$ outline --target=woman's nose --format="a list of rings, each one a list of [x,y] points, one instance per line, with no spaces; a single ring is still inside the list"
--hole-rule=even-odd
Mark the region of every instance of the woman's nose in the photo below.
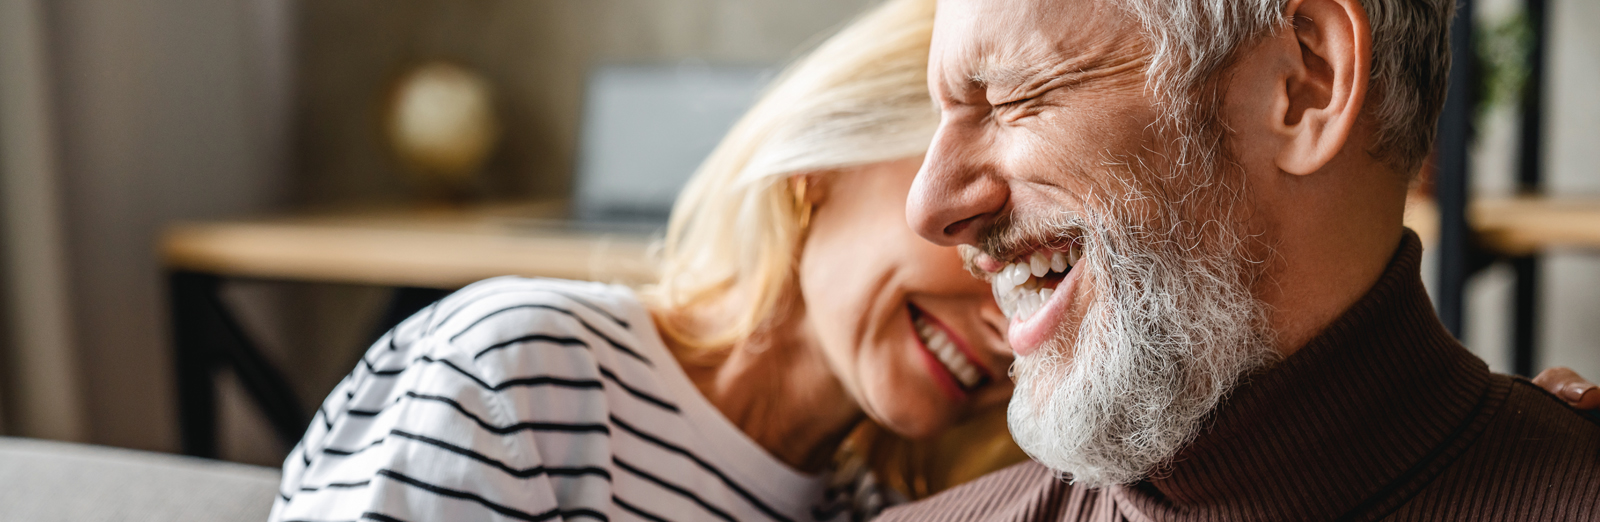
[[[907,206],[907,222],[921,237],[940,245],[977,244],[981,233],[995,221],[1008,200],[1008,187],[997,171],[986,164],[961,135],[944,125],[935,137],[911,190]]]

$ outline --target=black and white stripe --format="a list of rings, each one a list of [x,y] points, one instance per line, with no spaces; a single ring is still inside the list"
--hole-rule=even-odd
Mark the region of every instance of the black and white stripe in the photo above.
[[[772,458],[719,415],[698,393],[659,339],[647,312],[627,288],[566,281],[499,278],[472,285],[423,310],[381,338],[320,407],[306,436],[286,461],[284,479],[271,521],[587,520],[811,522],[822,499],[822,480],[799,474]]]

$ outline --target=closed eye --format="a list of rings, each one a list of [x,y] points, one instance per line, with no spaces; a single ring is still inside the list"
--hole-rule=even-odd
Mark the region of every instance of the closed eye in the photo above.
[[[1038,114],[1038,104],[1039,98],[1037,96],[1017,99],[991,105],[991,111],[997,119],[1013,122]]]
[[[1028,98],[1024,98],[998,103],[993,103],[992,106],[996,109],[1007,109],[1019,107],[1033,100],[1035,98],[1030,97]]]

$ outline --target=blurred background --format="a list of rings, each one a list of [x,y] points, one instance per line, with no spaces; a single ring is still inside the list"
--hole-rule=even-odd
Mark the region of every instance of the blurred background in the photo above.
[[[493,266],[462,269],[458,278],[414,276],[417,266],[337,264],[342,247],[405,250],[426,230],[438,255],[514,252],[520,235],[567,242],[527,249],[570,248],[598,260],[610,252],[637,252],[683,179],[776,69],[870,4],[867,0],[0,0],[0,343],[0,434],[212,456],[276,467],[289,449],[272,421],[305,420],[386,323]],[[1531,193],[1557,198],[1600,196],[1600,51],[1600,3],[1583,0],[1534,1],[1545,14],[1529,17],[1523,0],[1476,1],[1475,86],[1460,177],[1446,178],[1449,162],[1441,156],[1437,187],[1458,180],[1473,200]],[[1459,274],[1460,334],[1495,370],[1513,371],[1513,338],[1531,335],[1536,370],[1561,364],[1600,379],[1600,258],[1594,244],[1568,239],[1506,252],[1455,246],[1429,261],[1430,285]],[[1440,229],[1429,237],[1449,238],[1450,205],[1428,204],[1437,184],[1421,184],[1416,218]],[[215,403],[185,401],[184,372],[214,380]],[[1518,308],[1518,265],[1504,259],[1536,259],[1536,283]],[[214,412],[210,447],[203,428],[180,428],[180,408]],[[554,271],[550,274],[628,281],[643,277],[625,266],[610,274]],[[196,348],[229,336],[249,339],[213,354]],[[1540,177],[1531,186],[1520,173],[1527,157],[1537,158]],[[1502,216],[1491,206],[1465,211],[1470,222]],[[238,370],[239,361],[262,363],[282,375]],[[1532,332],[1517,332],[1517,310],[1531,313]],[[1534,93],[1541,118],[1529,123],[1526,99]],[[1523,145],[1530,124],[1541,130],[1532,147]],[[251,401],[252,390],[288,400]],[[1543,34],[1542,59],[1529,60]]]

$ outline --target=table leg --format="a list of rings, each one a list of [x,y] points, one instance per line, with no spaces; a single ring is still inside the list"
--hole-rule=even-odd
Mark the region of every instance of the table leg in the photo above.
[[[206,295],[213,290],[212,276],[187,272],[173,272],[168,275],[169,295],[174,352],[181,448],[186,455],[210,458],[217,457],[216,428],[216,393],[212,372],[216,365],[216,359],[208,346],[206,331],[206,311],[209,301]]]
[[[253,400],[266,418],[280,441],[287,447],[293,447],[303,436],[310,420],[288,381],[283,375],[257,348],[220,299],[220,295],[213,291],[210,295],[213,300],[211,308],[216,314],[216,325],[221,328],[218,345],[224,349],[223,354],[244,389]]]
[[[309,421],[287,380],[261,353],[221,299],[220,291],[222,279],[215,275],[190,272],[171,273],[175,350],[178,372],[180,420],[184,452],[193,456],[217,457],[216,431],[217,425],[213,371],[220,367],[232,370],[247,393],[260,409],[277,436],[285,445],[292,446],[301,438]]]

